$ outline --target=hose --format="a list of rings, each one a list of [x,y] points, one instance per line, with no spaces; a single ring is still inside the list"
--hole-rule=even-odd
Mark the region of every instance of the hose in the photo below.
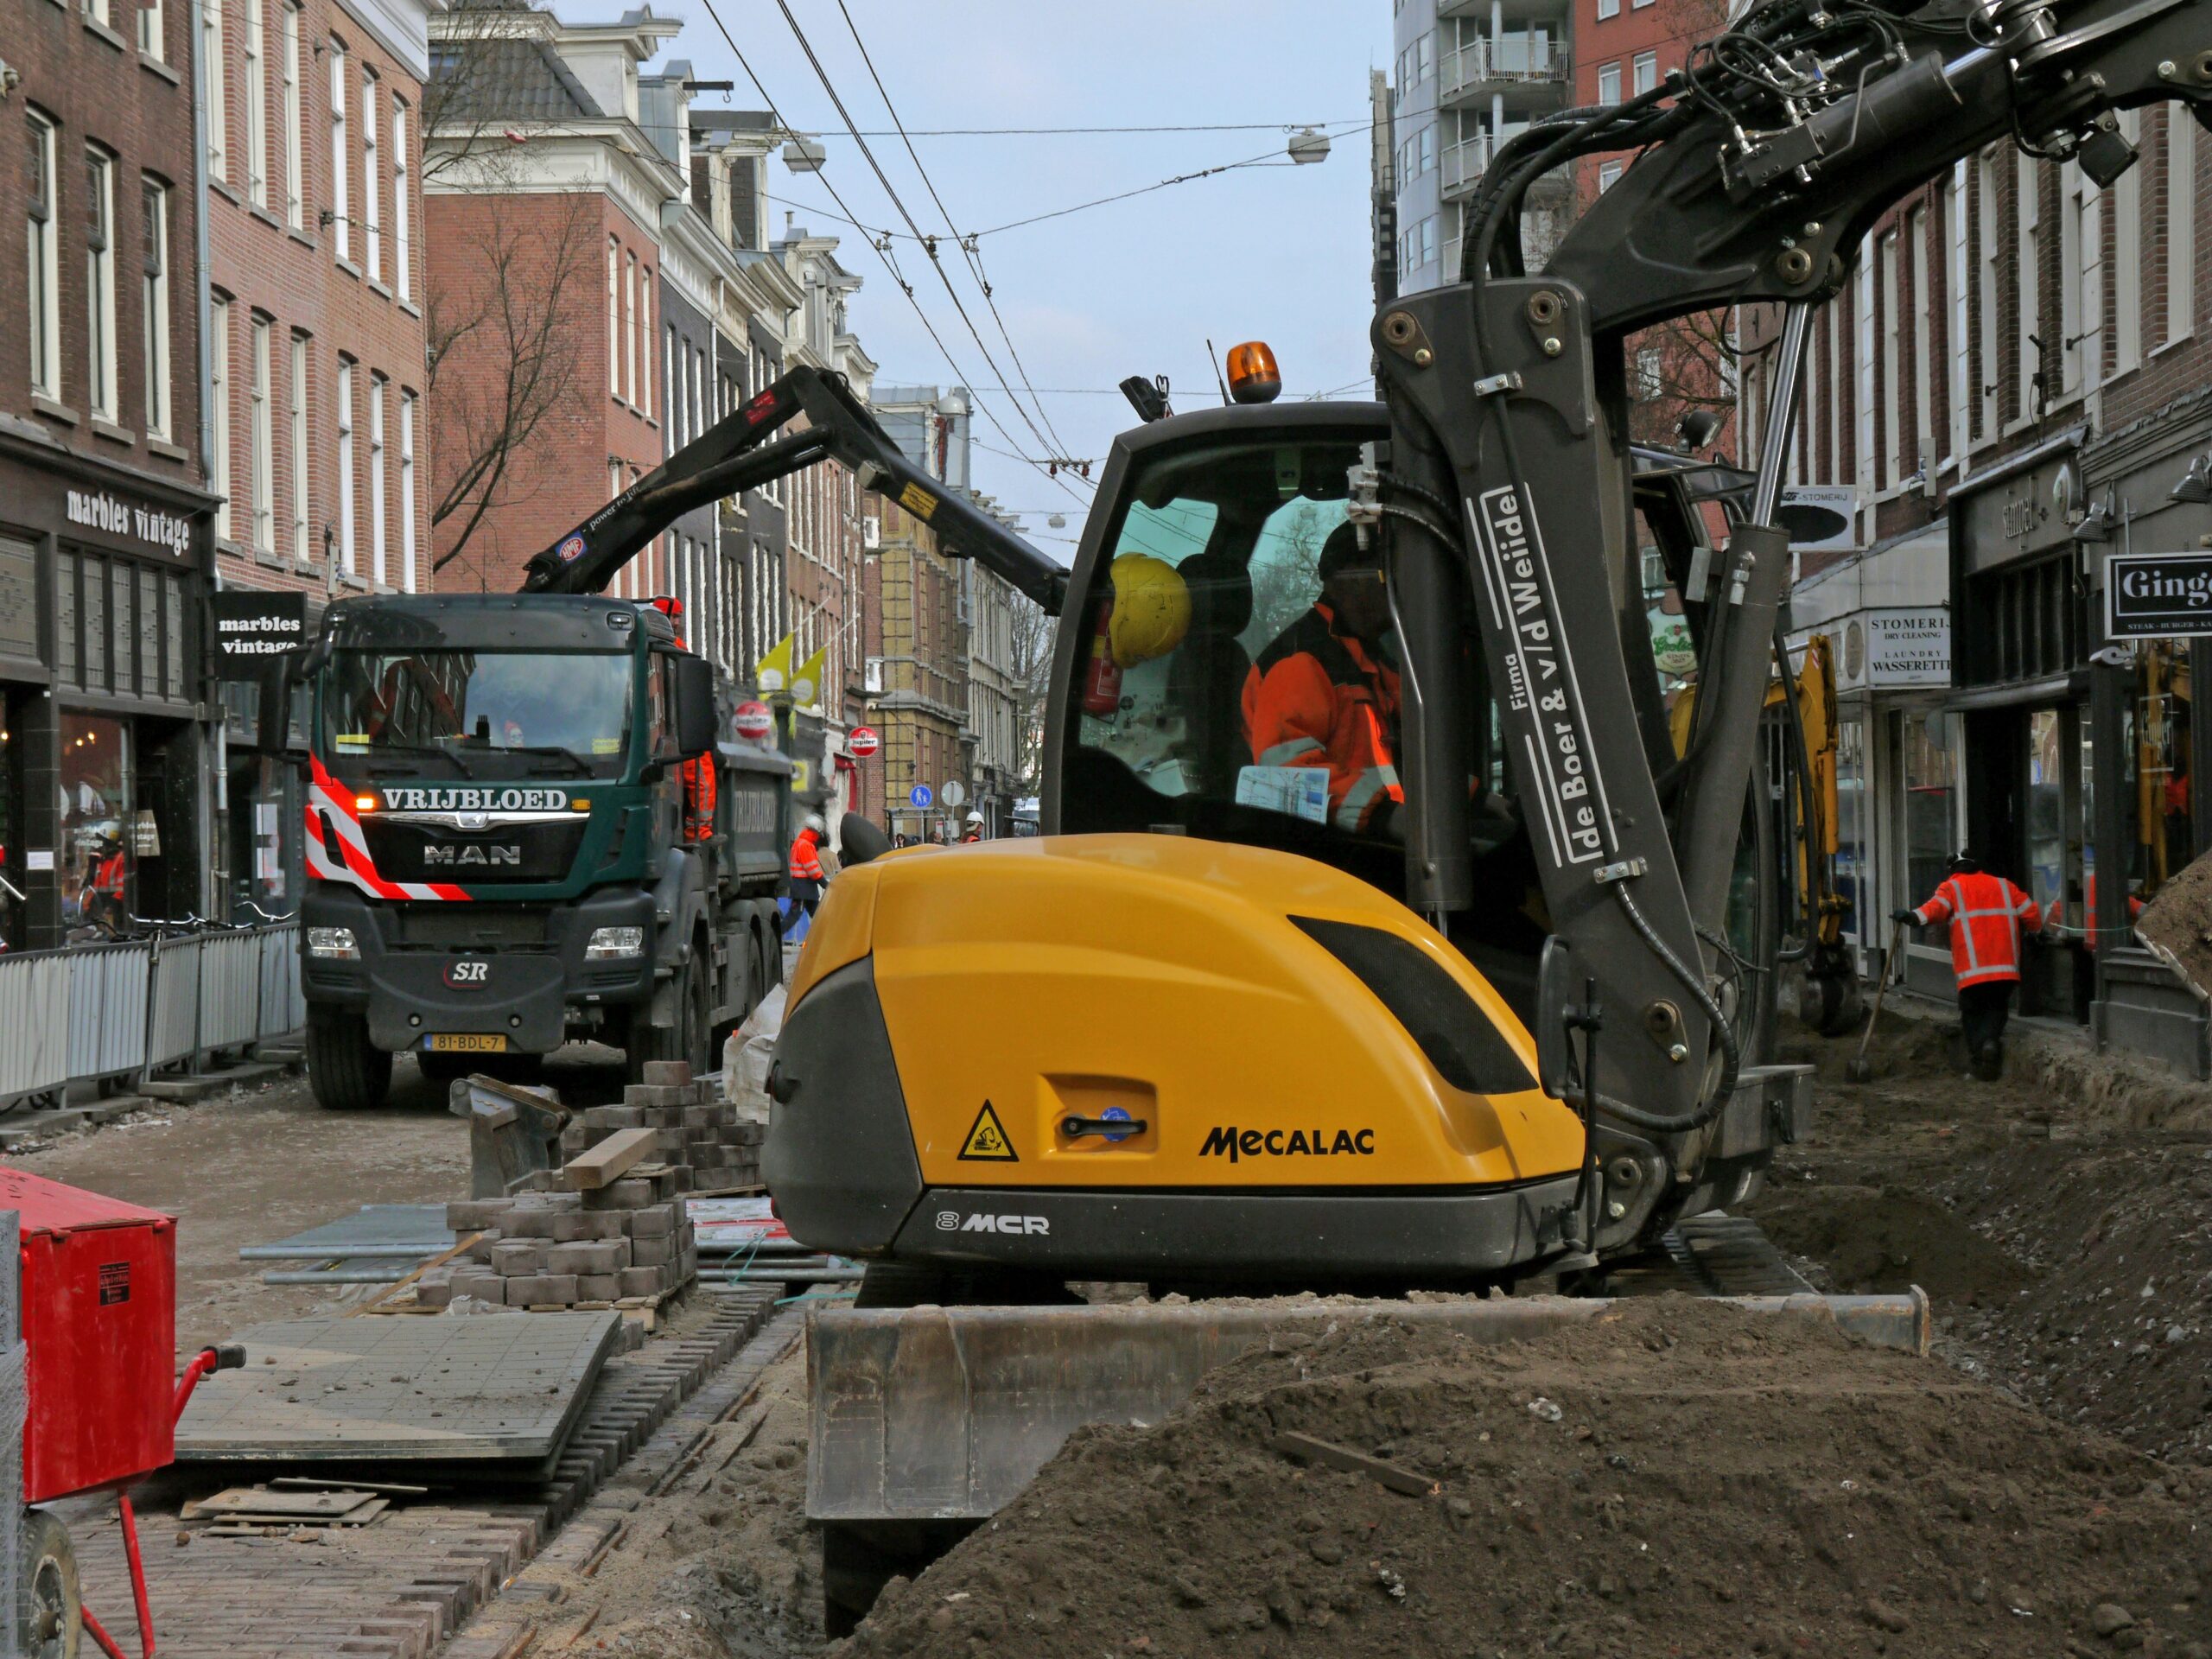
[[[1740,1069],[1740,1052],[1732,1027],[1700,977],[1683,963],[1643,915],[1623,881],[1612,884],[1613,893],[1632,929],[1705,1014],[1722,1052],[1722,1068],[1718,1084],[1709,1097],[1685,1115],[1656,1114],[1601,1093],[1594,1096],[1598,1109],[1616,1121],[1656,1134],[1681,1135],[1702,1128],[1717,1117],[1732,1096]]]

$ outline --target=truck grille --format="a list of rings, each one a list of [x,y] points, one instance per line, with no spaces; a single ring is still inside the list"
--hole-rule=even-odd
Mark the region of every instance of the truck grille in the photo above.
[[[480,904],[425,904],[398,910],[400,942],[407,945],[442,949],[524,949],[543,946],[547,942],[546,916],[543,911]]]

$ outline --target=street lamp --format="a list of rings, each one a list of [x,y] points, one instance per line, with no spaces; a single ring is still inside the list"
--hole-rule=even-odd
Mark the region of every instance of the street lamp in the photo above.
[[[817,139],[806,134],[791,133],[783,149],[782,158],[787,168],[795,173],[819,173],[825,161],[825,150]]]
[[[1317,128],[1309,126],[1294,132],[1288,140],[1287,153],[1293,163],[1300,165],[1315,164],[1325,161],[1331,151],[1331,141],[1326,133]]]

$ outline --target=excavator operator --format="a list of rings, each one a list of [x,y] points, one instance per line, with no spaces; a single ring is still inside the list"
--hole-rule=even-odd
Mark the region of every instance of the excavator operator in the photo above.
[[[1254,763],[1264,766],[1325,766],[1329,772],[1328,801],[1332,822],[1340,830],[1388,836],[1405,794],[1395,765],[1400,705],[1400,675],[1383,660],[1380,643],[1390,625],[1385,575],[1379,549],[1360,547],[1355,527],[1345,523],[1329,534],[1317,563],[1322,591],[1314,604],[1260,654],[1247,677],[1242,699]]]

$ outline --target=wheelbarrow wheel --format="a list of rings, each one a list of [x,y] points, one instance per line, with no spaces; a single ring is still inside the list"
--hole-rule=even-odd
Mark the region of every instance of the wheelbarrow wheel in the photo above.
[[[71,1541],[61,1522],[43,1510],[28,1509],[22,1517],[18,1649],[30,1659],[78,1659],[82,1630],[82,1614],[78,1568]]]

